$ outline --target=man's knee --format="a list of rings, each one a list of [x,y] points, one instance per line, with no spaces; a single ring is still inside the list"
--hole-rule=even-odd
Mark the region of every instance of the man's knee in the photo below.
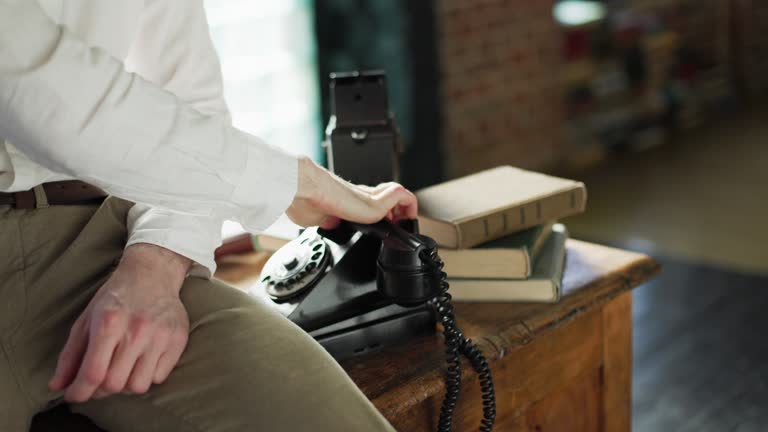
[[[231,416],[272,417],[276,424],[291,425],[299,430],[311,430],[311,424],[319,428],[313,430],[359,430],[350,425],[359,425],[364,430],[390,430],[388,425],[330,355],[306,333],[268,305],[241,292],[217,282],[190,280],[182,291],[185,302],[190,302],[191,333],[188,347],[176,372],[172,373],[167,384],[185,386],[197,384],[205,387],[211,399],[220,401]]]
[[[280,356],[296,352],[304,356],[317,356],[326,361],[333,362],[327,354],[311,337],[281,314],[263,302],[250,296],[246,293],[218,282],[194,278],[190,278],[182,289],[182,300],[189,311],[190,323],[190,331],[189,350],[215,352],[219,354],[226,352],[232,353],[234,357],[218,359],[224,362],[238,362],[244,357],[255,356],[262,359],[271,355]],[[203,347],[196,346],[202,343]]]

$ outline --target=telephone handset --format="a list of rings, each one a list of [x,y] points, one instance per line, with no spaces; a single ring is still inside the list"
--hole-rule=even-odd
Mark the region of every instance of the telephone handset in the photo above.
[[[433,239],[419,234],[417,220],[405,220],[398,223],[383,220],[370,225],[344,222],[334,230],[307,228],[295,239],[275,253],[264,266],[260,280],[250,291],[252,295],[264,299],[314,337],[335,357],[343,358],[402,341],[404,337],[433,332],[437,319],[442,324],[447,356],[446,391],[438,424],[438,432],[451,431],[453,414],[459,397],[462,371],[460,355],[466,356],[478,374],[482,393],[484,417],[480,426],[480,432],[491,432],[495,419],[495,397],[490,368],[479,349],[457,327],[447,279]]]

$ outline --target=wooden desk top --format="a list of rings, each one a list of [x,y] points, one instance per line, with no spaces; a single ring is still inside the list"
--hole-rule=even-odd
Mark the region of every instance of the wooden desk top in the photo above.
[[[456,304],[456,313],[460,328],[479,345],[492,367],[508,351],[532,341],[540,334],[556,328],[598,307],[647,280],[660,270],[658,263],[648,256],[570,239],[567,245],[567,252],[563,299],[558,304]],[[408,341],[401,346],[355,358],[341,363],[351,377],[387,418],[396,418],[401,413],[435,395],[442,394],[444,365],[442,337],[437,334]],[[217,277],[238,287],[245,288],[258,279],[258,272],[268,256],[262,252],[233,258],[221,264]],[[463,380],[467,386],[476,379],[474,373],[464,373]]]

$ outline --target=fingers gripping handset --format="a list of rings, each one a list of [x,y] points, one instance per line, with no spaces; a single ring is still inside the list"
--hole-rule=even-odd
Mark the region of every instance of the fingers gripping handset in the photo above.
[[[419,234],[418,221],[414,219],[404,219],[396,223],[386,219],[373,224],[362,224],[344,221],[334,230],[319,230],[319,234],[339,244],[348,243],[355,231],[381,240],[381,247],[376,260],[377,268],[377,288],[381,294],[402,306],[412,306],[427,302],[439,294],[440,284],[435,272],[424,262],[437,247],[436,243],[430,238]]]

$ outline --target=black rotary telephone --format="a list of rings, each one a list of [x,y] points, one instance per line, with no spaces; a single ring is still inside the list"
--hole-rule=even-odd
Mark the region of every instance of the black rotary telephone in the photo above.
[[[438,432],[449,432],[460,391],[462,369],[460,355],[466,356],[479,376],[482,393],[484,417],[480,426],[480,432],[492,432],[495,416],[495,397],[490,368],[480,350],[457,327],[446,275],[434,240],[419,233],[417,220],[406,220],[395,224],[387,220],[369,225],[344,222],[333,231],[310,227],[273,255],[264,266],[260,280],[251,290],[252,295],[262,298],[310,334],[336,358],[341,359],[395,344],[417,335],[434,333],[437,320],[442,324],[448,365],[445,378],[446,390],[438,424]],[[326,151],[331,171],[354,183],[373,185],[398,179],[401,141],[394,119],[388,108],[384,73],[377,71],[331,74],[332,116],[327,129]]]
[[[336,358],[344,358],[402,341],[406,337],[434,331],[436,319],[442,324],[448,366],[446,374],[446,393],[437,427],[439,432],[451,431],[453,413],[459,397],[462,372],[460,354],[466,356],[479,376],[482,393],[484,417],[480,426],[480,432],[491,432],[495,419],[495,397],[490,368],[480,350],[457,327],[442,261],[438,255],[435,240],[419,234],[417,220],[408,220],[394,224],[386,219],[371,225],[343,222],[338,228],[329,231],[317,228],[306,229],[295,239],[275,253],[265,265],[260,280],[251,290],[251,294],[264,299],[314,337]]]

